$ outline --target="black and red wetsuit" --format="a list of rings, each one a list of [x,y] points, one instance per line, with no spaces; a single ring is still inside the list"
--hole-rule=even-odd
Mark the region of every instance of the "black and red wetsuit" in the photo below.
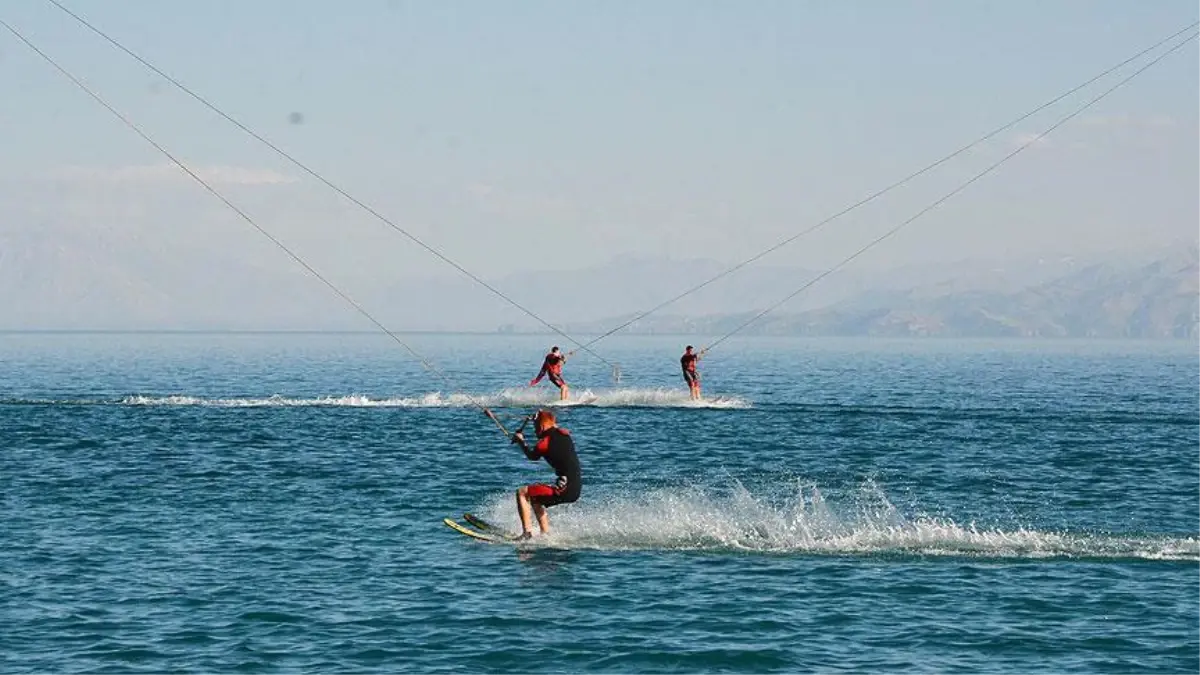
[[[696,369],[696,362],[699,356],[694,353],[689,354],[685,353],[680,360],[684,378],[686,383],[691,385],[700,383],[700,377],[699,373]]]
[[[548,506],[573,502],[579,499],[581,491],[581,478],[580,465],[572,438],[567,430],[554,426],[543,433],[534,447],[530,449],[523,440],[519,441],[525,456],[533,462],[543,458],[556,471],[557,479],[554,485],[538,484],[527,485],[527,494],[533,504]]]
[[[561,373],[563,364],[565,357],[558,353],[551,352],[546,355],[544,362],[537,376],[530,384],[532,386],[537,384],[544,377],[548,377],[551,382],[560,389],[564,384]]]

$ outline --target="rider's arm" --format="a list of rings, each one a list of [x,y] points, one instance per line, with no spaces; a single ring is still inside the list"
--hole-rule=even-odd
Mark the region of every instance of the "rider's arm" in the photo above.
[[[523,435],[521,432],[517,432],[511,437],[511,442],[519,446],[526,457],[531,461],[537,461],[541,458],[535,451],[531,450],[526,443]]]

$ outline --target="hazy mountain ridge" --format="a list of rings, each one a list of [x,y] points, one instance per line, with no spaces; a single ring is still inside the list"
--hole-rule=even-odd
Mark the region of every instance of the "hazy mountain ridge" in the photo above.
[[[0,329],[216,330],[241,329],[375,330],[371,324],[302,269],[270,248],[222,247],[202,230],[138,229],[102,221],[82,221],[71,227],[41,227],[33,216],[29,227],[0,222]],[[824,277],[780,309],[749,328],[748,333],[812,335],[1078,335],[1150,337],[1196,336],[1196,243],[1150,256],[1123,252],[1099,263],[1058,255],[1023,262],[974,260],[905,266],[885,271],[852,265]],[[728,265],[716,260],[625,256],[583,269],[549,270],[549,265],[571,266],[569,249],[553,258],[530,260],[537,268],[486,281],[533,312],[572,333],[591,334],[608,331],[636,313],[650,309],[721,273]],[[384,269],[353,282],[331,279],[391,330],[546,331],[545,327],[474,282],[450,271],[437,278],[405,278],[402,269]],[[767,258],[720,279],[625,330],[632,332],[722,334],[824,272],[778,264]]]
[[[335,299],[322,294],[316,283],[304,273],[280,272],[248,259],[161,239],[97,225],[50,233],[33,228],[18,230],[0,228],[0,329],[14,330],[33,329],[235,329],[312,327],[311,316],[339,311]]]
[[[812,311],[770,313],[744,329],[746,334],[834,336],[1026,337],[1197,338],[1200,319],[1200,266],[1196,248],[1185,248],[1150,262],[1135,260],[1096,263],[1017,290],[992,290],[955,282],[942,282],[896,291],[867,291],[857,297]],[[640,320],[625,330],[634,333],[672,333],[718,335],[732,331],[762,310],[699,316],[656,315]],[[568,332],[591,333],[607,330],[633,317],[627,314],[606,321],[568,326]]]
[[[721,315],[734,315],[775,302],[819,276],[825,275],[786,304],[790,312],[820,309],[871,294],[889,294],[888,288],[927,288],[939,284],[967,288],[1017,288],[1036,280],[1051,279],[1079,266],[1075,260],[1061,256],[1055,259],[1005,264],[992,261],[968,260],[935,264],[911,265],[885,270],[849,268],[826,274],[825,270],[790,267],[760,263],[742,268],[671,304],[650,318],[651,323],[659,317],[687,324]],[[715,260],[675,260],[659,258],[621,257],[605,265],[567,272],[540,271],[510,275],[494,285],[558,326],[585,326],[584,332],[605,332],[639,313],[650,310],[719,275],[729,267]],[[450,296],[460,298],[459,307],[479,308],[481,295],[487,296],[502,313],[490,327],[500,326],[502,330],[522,332],[546,330],[534,320],[466,280],[439,283],[433,297],[451,287]],[[497,316],[473,309],[477,316]]]

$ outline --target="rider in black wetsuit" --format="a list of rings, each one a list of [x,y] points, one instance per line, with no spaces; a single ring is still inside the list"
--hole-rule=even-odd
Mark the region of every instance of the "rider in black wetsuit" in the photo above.
[[[562,368],[568,357],[561,353],[558,346],[553,346],[550,352],[545,356],[543,364],[537,376],[529,382],[529,387],[536,386],[544,377],[548,377],[552,384],[559,388],[560,394],[560,400],[567,400],[569,393],[569,387],[562,376]]]
[[[700,375],[696,368],[696,363],[703,352],[699,354],[693,352],[693,346],[688,345],[683,355],[680,360],[684,379],[688,386],[691,394],[692,399],[697,400],[700,398]]]
[[[569,431],[557,426],[554,412],[547,410],[540,410],[535,417],[535,428],[539,440],[533,448],[529,448],[520,432],[514,434],[511,441],[520,446],[527,458],[533,461],[544,459],[555,470],[557,477],[554,485],[535,483],[518,488],[516,498],[523,529],[522,538],[532,537],[532,527],[530,511],[537,517],[540,529],[544,535],[550,531],[546,507],[564,503],[571,503],[579,499],[582,487],[580,466],[574,443]]]

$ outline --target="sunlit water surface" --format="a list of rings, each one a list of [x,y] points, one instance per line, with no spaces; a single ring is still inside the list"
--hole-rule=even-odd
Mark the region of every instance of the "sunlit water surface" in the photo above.
[[[514,488],[553,477],[544,463],[528,463],[474,405],[489,405],[507,423],[555,399],[547,386],[527,387],[548,344],[544,336],[403,336],[450,379],[426,371],[392,340],[375,335],[118,335],[0,334],[0,590],[0,671],[127,672],[801,672],[805,671],[1196,672],[1200,669],[1200,369],[1194,343],[983,342],[745,339],[728,341],[702,361],[706,401],[691,403],[677,369],[682,338],[612,338],[596,346],[623,374],[616,384],[607,365],[581,354],[567,364],[573,399],[557,410],[578,444],[585,476],[582,500],[551,509],[552,534],[524,548],[478,542],[451,531],[440,520],[470,511],[515,529]]]

